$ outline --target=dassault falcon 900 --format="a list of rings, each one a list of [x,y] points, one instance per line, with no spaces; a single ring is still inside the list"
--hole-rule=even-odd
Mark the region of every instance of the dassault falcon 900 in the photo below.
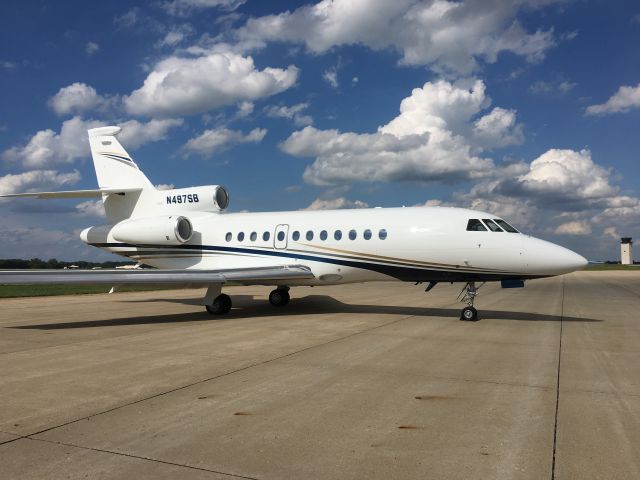
[[[463,282],[461,319],[471,321],[479,318],[474,303],[479,282],[500,282],[503,288],[523,287],[525,280],[564,274],[583,268],[587,263],[585,258],[563,247],[521,233],[503,219],[491,214],[467,209],[439,207],[384,208],[351,210],[250,213],[226,213],[230,197],[223,186],[214,185],[166,190],[157,190],[117,140],[119,126],[89,129],[89,140],[99,188],[91,190],[13,194],[5,197],[68,198],[100,197],[104,204],[108,224],[85,229],[79,237],[88,244],[133,259],[157,269],[77,271],[5,271],[0,273],[0,284],[66,283],[109,284],[186,284],[208,286],[204,301],[207,311],[214,315],[230,312],[232,304],[230,297],[222,292],[223,285],[230,281],[248,285],[270,285],[275,287],[268,297],[273,306],[284,306],[290,302],[289,288],[295,286],[334,285],[346,283],[392,280],[428,283],[427,292],[439,282]]]

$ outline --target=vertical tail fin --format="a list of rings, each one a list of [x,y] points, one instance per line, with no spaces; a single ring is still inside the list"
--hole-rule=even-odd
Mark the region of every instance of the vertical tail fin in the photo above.
[[[92,129],[88,130],[90,146],[98,182],[99,188],[153,188],[152,184],[134,162],[116,138],[121,129],[111,126]]]
[[[129,155],[115,137],[121,131],[120,127],[110,126],[88,130],[89,141],[99,188],[127,188],[140,189],[139,192],[116,195],[103,196],[103,201],[107,217],[110,223],[115,223],[134,216],[143,216],[150,199],[156,191],[153,185],[133,161]]]

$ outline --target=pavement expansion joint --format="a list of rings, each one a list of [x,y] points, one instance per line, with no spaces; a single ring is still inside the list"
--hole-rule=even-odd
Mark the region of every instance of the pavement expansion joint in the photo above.
[[[0,445],[2,445],[16,441],[21,439],[25,437],[23,437],[9,432],[1,431],[0,432],[1,433],[3,433],[10,436],[15,437],[7,440],[1,441],[0,440]]]
[[[96,448],[63,442],[34,438],[28,436],[23,438],[33,441],[53,444],[66,446],[85,450],[121,456],[135,459],[142,460],[174,466],[195,470],[218,474],[228,476],[234,478],[238,478],[250,480],[261,480],[258,478],[226,472],[200,467],[158,459],[128,453]]]
[[[562,282],[561,309],[559,338],[558,347],[557,377],[556,382],[556,398],[554,424],[553,447],[551,474],[551,480],[555,480],[556,461],[557,441],[558,416],[559,412],[560,386],[561,361],[562,347],[563,322],[564,314],[565,283],[565,279],[563,277]]]
[[[348,339],[375,330],[401,322],[415,316],[409,315],[374,327],[356,332],[318,344],[313,345],[282,355],[259,362],[254,363],[246,366],[187,384],[116,406],[105,410],[68,421],[61,424],[46,428],[26,435],[20,438],[28,438],[79,422],[85,420],[116,411],[117,410],[189,388],[194,386],[199,385],[260,366],[268,364],[283,359],[291,357],[304,352]]]

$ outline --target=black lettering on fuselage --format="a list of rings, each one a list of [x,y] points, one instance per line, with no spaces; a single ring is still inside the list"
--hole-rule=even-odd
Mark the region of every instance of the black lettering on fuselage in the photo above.
[[[166,203],[169,204],[195,203],[199,203],[199,199],[198,194],[186,194],[170,196],[166,196]]]

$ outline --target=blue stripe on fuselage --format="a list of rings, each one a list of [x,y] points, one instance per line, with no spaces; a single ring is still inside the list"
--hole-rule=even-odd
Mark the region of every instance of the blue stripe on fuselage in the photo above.
[[[159,248],[229,252],[297,259],[344,266],[369,270],[391,276],[400,280],[409,281],[496,281],[507,279],[539,278],[539,276],[524,275],[511,273],[452,271],[432,269],[414,266],[385,265],[376,263],[294,253],[281,250],[263,250],[237,247],[219,246],[195,245],[162,246],[154,245],[137,245],[125,243],[96,243],[91,245],[104,248],[121,248],[125,247],[136,248]],[[138,252],[143,255],[144,251]]]

